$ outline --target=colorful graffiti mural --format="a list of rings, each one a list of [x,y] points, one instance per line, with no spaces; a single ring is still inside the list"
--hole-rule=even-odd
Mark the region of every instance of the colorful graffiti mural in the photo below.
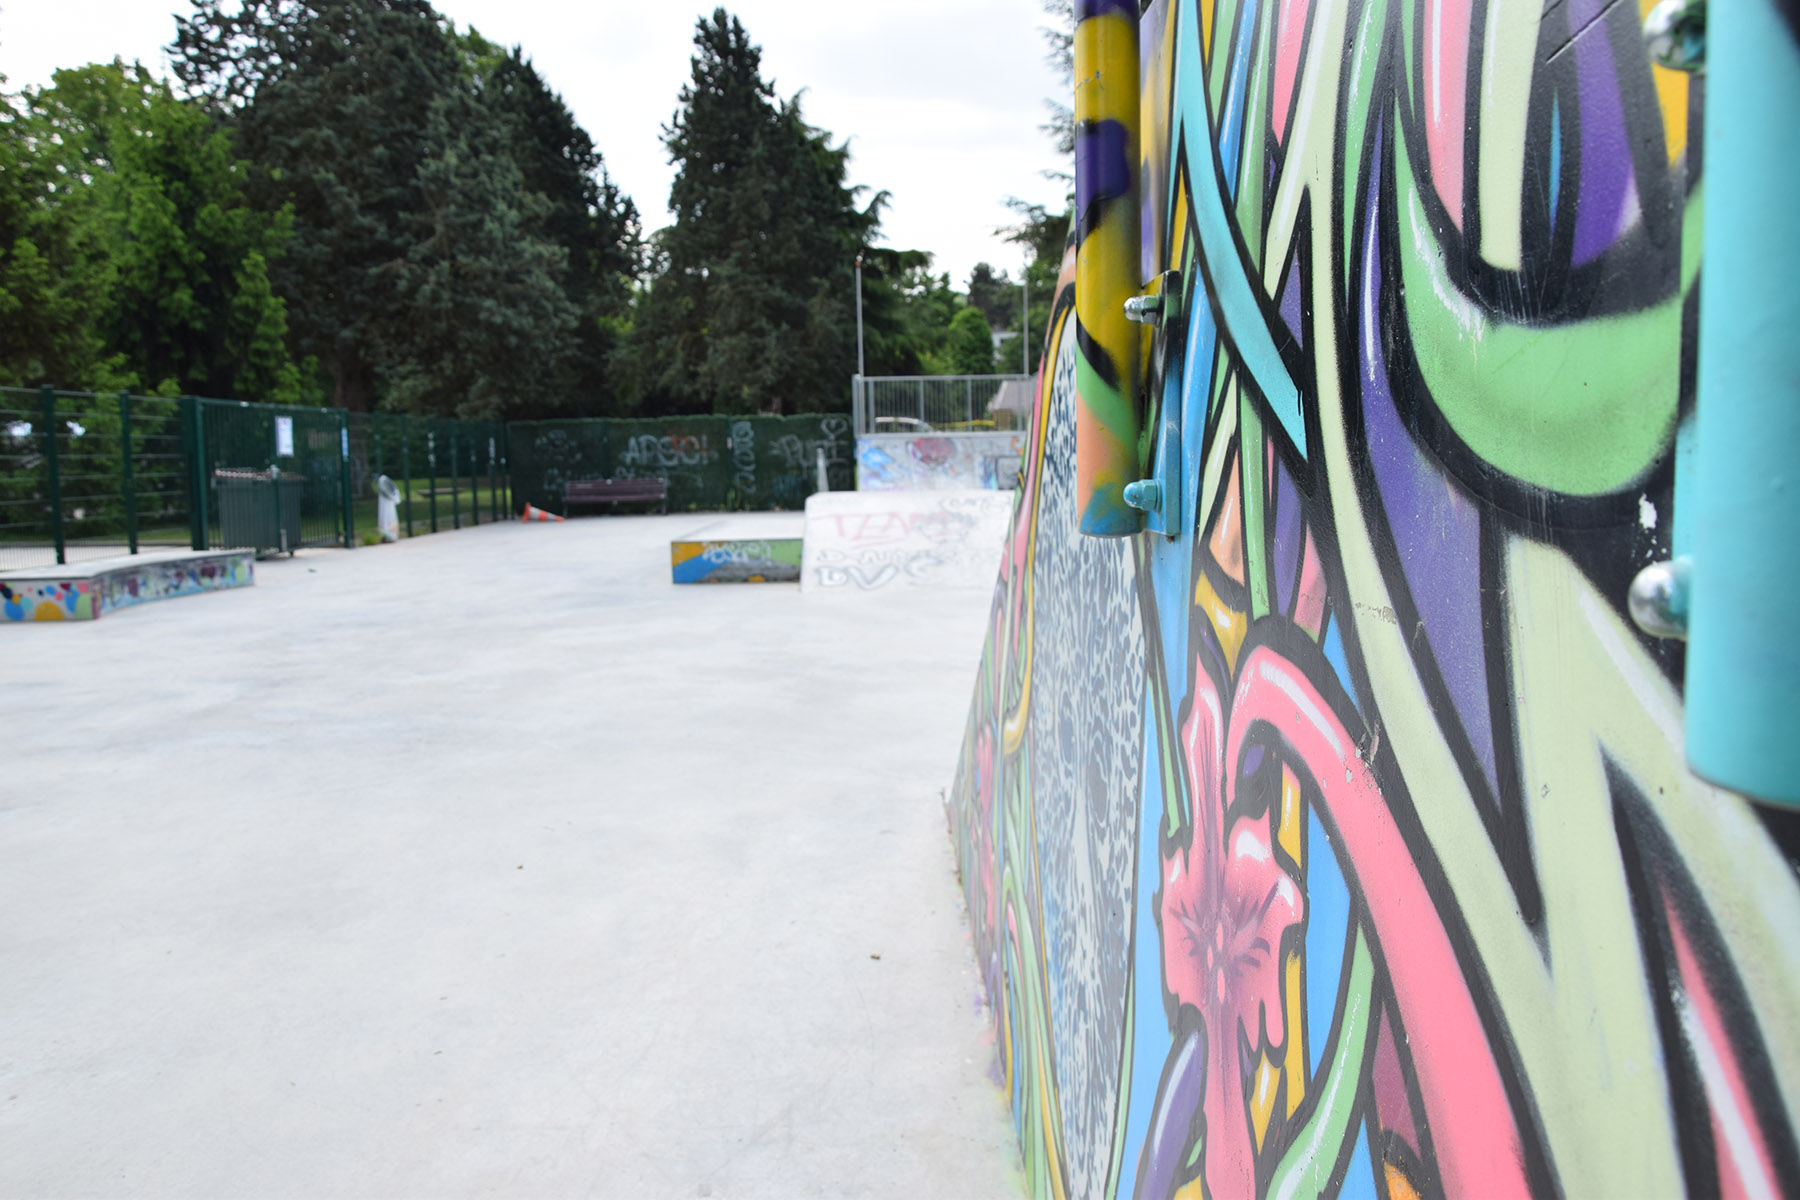
[[[952,802],[952,830],[1032,1194],[1065,1197],[1785,1195],[1800,1181],[1800,832],[1789,818],[1702,783],[1682,761],[1680,648],[1642,636],[1624,614],[1631,575],[1671,552],[1674,457],[1691,409],[1701,175],[1688,79],[1648,65],[1633,4],[1491,0],[1079,0],[1077,39],[1137,33],[1138,111],[1110,97],[1082,132],[1134,150],[1071,240]],[[1129,274],[1170,287],[1139,354],[1110,317],[1127,296],[1090,255],[1122,206],[1140,226]],[[1106,539],[1132,523],[1122,489],[1133,475],[1163,481],[1163,528]],[[1129,422],[1129,380],[1140,379],[1142,433],[1133,444],[1106,431]],[[1097,483],[1076,443],[1091,428],[1108,440]]]
[[[678,584],[744,582],[799,582],[801,575],[803,540],[799,537],[787,538],[730,538],[678,540],[671,543],[672,582]]]
[[[0,581],[0,620],[12,622],[98,619],[105,613],[134,605],[210,591],[254,585],[254,552],[247,550],[219,552],[119,558],[29,572],[13,572]]]
[[[856,444],[858,490],[1010,489],[1016,486],[1025,440],[1024,432],[984,432],[917,435],[880,434],[860,436]]]

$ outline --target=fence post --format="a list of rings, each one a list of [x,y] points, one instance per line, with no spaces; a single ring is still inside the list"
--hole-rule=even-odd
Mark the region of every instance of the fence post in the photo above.
[[[518,515],[511,487],[510,460],[510,424],[501,426],[501,448],[503,459],[503,477],[505,481],[506,499],[506,510],[510,517]]]
[[[127,390],[120,393],[119,400],[121,422],[122,472],[129,554],[135,555],[139,553],[138,536],[138,517],[135,491],[131,414],[131,393]]]
[[[410,467],[410,416],[402,415],[402,465],[404,480],[403,506],[405,510],[406,536],[411,538],[413,521],[411,472]]]
[[[190,532],[190,548],[197,550],[204,548],[200,540],[196,481],[198,457],[195,451],[195,431],[197,420],[191,397],[182,397],[179,401],[181,451],[183,456],[184,476]]]
[[[481,508],[479,492],[479,453],[480,449],[479,434],[471,427],[468,432],[470,460],[471,524],[478,526],[481,522]]]
[[[340,409],[338,415],[340,438],[340,487],[342,512],[343,542],[345,548],[355,548],[349,449],[348,440],[348,411]]]
[[[499,500],[497,488],[497,479],[496,462],[498,443],[498,424],[493,424],[490,428],[487,457],[490,493],[490,513],[493,521],[499,521]]]
[[[53,386],[45,385],[40,388],[43,419],[45,454],[48,470],[52,533],[57,565],[65,564],[66,559],[58,449],[56,430],[56,396]]]
[[[427,433],[428,445],[428,493],[431,531],[434,535],[438,530],[438,508],[436,482],[435,428],[428,427]]]
[[[188,448],[193,464],[190,474],[192,497],[190,517],[194,529],[193,549],[204,552],[210,548],[210,515],[208,511],[209,473],[206,455],[204,421],[205,405],[199,398],[189,396],[182,399],[185,410],[191,414],[190,438]]]
[[[452,508],[452,530],[460,530],[460,512],[458,442],[457,436],[458,428],[457,424],[453,419],[450,430],[450,477]]]

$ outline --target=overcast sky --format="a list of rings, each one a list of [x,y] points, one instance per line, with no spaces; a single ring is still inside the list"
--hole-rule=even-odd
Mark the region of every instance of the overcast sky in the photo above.
[[[1063,189],[1039,173],[1057,164],[1049,140],[1037,129],[1046,116],[1043,101],[1064,88],[1044,59],[1040,0],[871,0],[842,4],[778,0],[736,0],[730,7],[764,51],[764,71],[784,97],[805,88],[804,110],[810,122],[851,143],[851,181],[893,194],[883,228],[889,245],[929,250],[960,285],[976,262],[984,259],[1016,275],[1020,252],[992,234],[1010,219],[1002,201],[1009,195],[1056,206]],[[671,169],[658,136],[686,79],[694,20],[713,6],[687,0],[434,0],[441,13],[501,44],[519,44],[592,135],[615,179],[638,204],[649,229],[664,224]],[[162,48],[174,38],[173,11],[188,11],[180,0],[0,0],[0,69],[11,89],[47,82],[54,68],[123,57],[166,71]]]

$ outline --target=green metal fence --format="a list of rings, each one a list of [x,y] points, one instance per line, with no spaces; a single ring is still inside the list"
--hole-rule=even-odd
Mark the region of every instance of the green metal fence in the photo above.
[[[161,547],[219,548],[243,544],[245,495],[276,480],[284,501],[298,503],[286,547],[350,546],[379,537],[376,480],[385,473],[400,487],[400,533],[405,536],[489,522],[514,515],[506,459],[506,429],[499,424],[219,400],[0,388],[0,570],[78,561]]]
[[[669,507],[679,510],[758,510],[803,508],[806,496],[816,489],[817,460],[823,453],[832,490],[854,489],[854,438],[849,417],[843,413],[786,417],[727,417],[709,416],[645,419],[601,419],[516,422],[507,429],[517,499],[557,513],[564,513],[563,490],[567,482],[584,479],[661,477],[669,481]]]
[[[402,534],[422,534],[509,519],[517,515],[512,502],[507,454],[507,428],[501,423],[415,417],[392,414],[350,414],[348,432],[352,508],[359,532],[374,530],[377,502],[374,482],[383,474],[399,485],[399,517]]]
[[[183,546],[191,541],[191,520],[181,402],[156,397],[0,388],[0,570],[136,553],[140,547]]]

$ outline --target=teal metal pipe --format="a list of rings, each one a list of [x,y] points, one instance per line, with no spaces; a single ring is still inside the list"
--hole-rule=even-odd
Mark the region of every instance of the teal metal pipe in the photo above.
[[[1706,38],[1704,263],[1700,297],[1701,308],[1689,639],[1686,682],[1686,743],[1690,766],[1706,779],[1764,802],[1800,807],[1800,599],[1800,223],[1792,209],[1800,188],[1800,37],[1771,0],[1728,0],[1708,5]]]

